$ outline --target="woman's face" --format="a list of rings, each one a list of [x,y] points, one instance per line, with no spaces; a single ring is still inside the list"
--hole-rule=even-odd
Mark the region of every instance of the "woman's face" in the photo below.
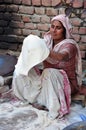
[[[65,33],[66,33],[64,28],[61,22],[56,20],[54,20],[51,24],[50,31],[51,35],[53,39],[53,40],[57,41],[61,41],[61,40],[65,39]]]

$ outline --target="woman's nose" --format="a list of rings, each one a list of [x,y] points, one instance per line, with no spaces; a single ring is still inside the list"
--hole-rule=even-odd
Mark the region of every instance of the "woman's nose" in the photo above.
[[[56,31],[56,27],[55,28],[54,26],[53,31]]]

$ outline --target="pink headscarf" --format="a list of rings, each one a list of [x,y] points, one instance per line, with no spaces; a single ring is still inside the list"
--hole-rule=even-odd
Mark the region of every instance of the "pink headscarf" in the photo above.
[[[66,30],[66,36],[67,40],[69,38],[71,38],[72,25],[71,24],[68,17],[64,14],[59,14],[61,15],[58,15],[53,18],[52,18],[51,22],[55,20],[56,20],[60,21],[65,28]]]

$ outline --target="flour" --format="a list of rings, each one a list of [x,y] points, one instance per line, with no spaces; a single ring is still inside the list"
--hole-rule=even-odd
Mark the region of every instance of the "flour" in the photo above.
[[[71,106],[71,110],[70,114],[65,116],[64,118],[51,120],[48,116],[48,111],[40,110],[37,109],[32,107],[32,105],[22,103],[21,101],[8,101],[10,102],[2,103],[0,105],[0,130],[61,130],[70,124],[77,121],[81,120],[79,116],[80,111],[82,113],[86,113],[86,108],[82,108],[82,106],[76,104]],[[77,112],[78,110],[78,114]]]

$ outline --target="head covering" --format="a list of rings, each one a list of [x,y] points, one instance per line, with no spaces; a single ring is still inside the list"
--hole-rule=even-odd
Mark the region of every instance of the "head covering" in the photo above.
[[[51,22],[55,20],[57,20],[61,22],[65,28],[66,30],[66,38],[70,38],[71,36],[72,26],[70,22],[68,17],[64,14],[59,14],[61,15],[58,15],[52,18]]]
[[[34,66],[40,63],[47,58],[49,54],[49,50],[46,45],[44,39],[42,39],[39,37],[35,35],[30,34],[30,35],[25,38],[23,42],[22,50],[18,59],[18,61],[15,67],[16,76],[17,75],[19,74],[28,75],[29,70]]]

